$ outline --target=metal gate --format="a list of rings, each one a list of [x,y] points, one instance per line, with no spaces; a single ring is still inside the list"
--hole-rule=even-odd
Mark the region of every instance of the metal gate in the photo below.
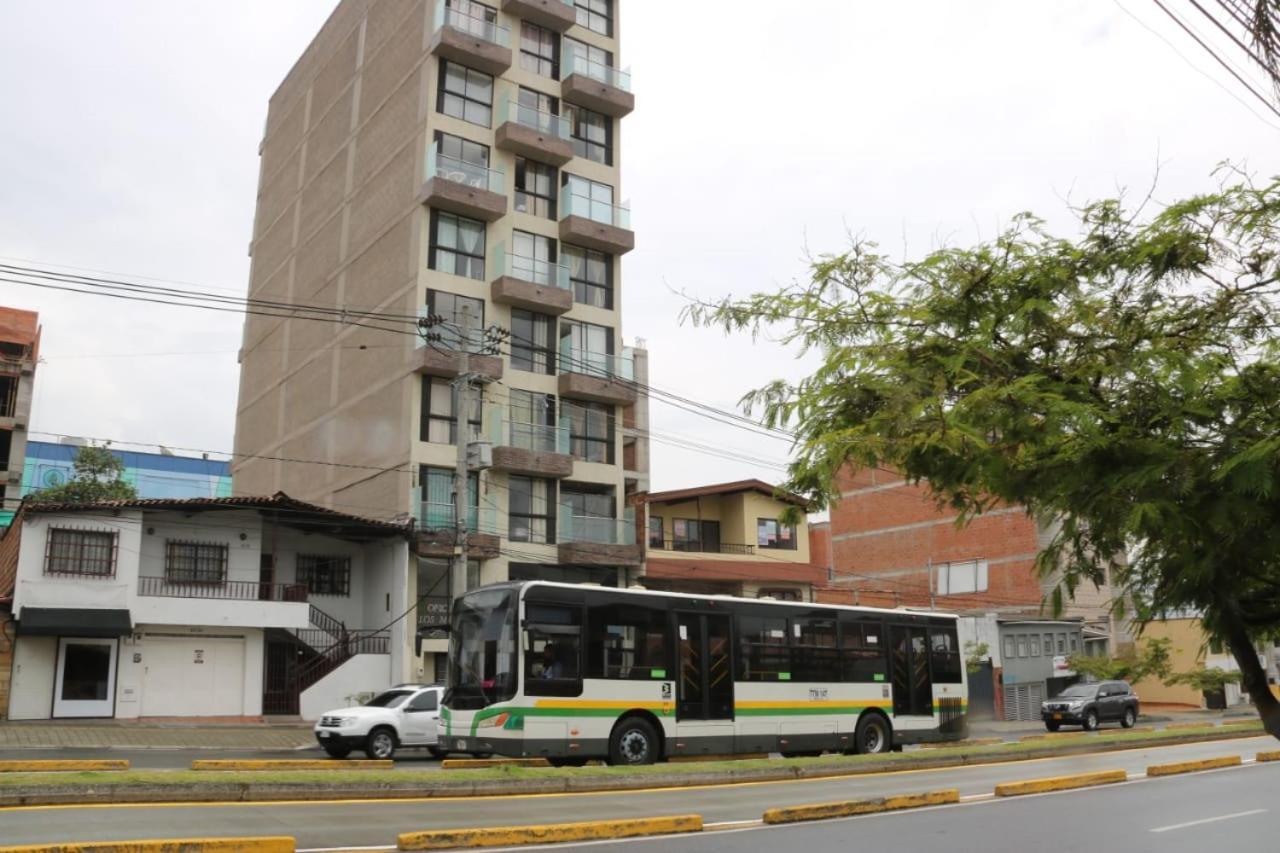
[[[1044,699],[1044,685],[1040,682],[1024,684],[1006,684],[1003,689],[1004,703],[1004,719],[1012,721],[1035,721],[1040,719],[1040,707]]]
[[[969,702],[969,719],[982,719],[989,720],[995,718],[994,683],[992,663],[988,660],[980,663],[977,670],[968,674]]]

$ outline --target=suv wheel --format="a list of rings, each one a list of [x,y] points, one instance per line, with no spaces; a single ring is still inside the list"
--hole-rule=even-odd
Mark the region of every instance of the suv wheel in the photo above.
[[[1136,711],[1131,707],[1127,707],[1124,711],[1121,721],[1122,728],[1132,728],[1136,722]]]
[[[1098,712],[1091,708],[1085,715],[1083,722],[1083,729],[1086,731],[1093,731],[1097,730],[1099,722]]]
[[[366,740],[364,751],[369,758],[384,760],[393,758],[397,747],[395,733],[388,727],[379,727],[370,732]]]

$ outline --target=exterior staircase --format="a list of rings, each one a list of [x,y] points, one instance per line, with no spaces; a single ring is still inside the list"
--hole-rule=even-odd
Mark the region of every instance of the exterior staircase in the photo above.
[[[299,711],[299,697],[303,691],[315,684],[357,654],[389,654],[389,633],[385,631],[359,630],[348,629],[341,621],[311,604],[309,611],[309,628],[269,631],[263,711],[264,715],[297,715]]]

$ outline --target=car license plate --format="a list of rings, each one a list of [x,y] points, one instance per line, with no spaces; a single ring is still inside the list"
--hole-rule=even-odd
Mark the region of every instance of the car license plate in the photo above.
[[[1063,716],[1061,713],[1055,713],[1052,715],[1054,720],[1061,720]]]
[[[318,733],[318,734],[320,738],[328,738],[330,735],[330,733],[326,731],[322,731]]]

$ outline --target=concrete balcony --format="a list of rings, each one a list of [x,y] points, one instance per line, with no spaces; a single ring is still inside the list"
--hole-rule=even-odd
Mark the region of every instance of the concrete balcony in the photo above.
[[[418,501],[416,547],[418,556],[450,558],[454,554],[457,535],[454,504]],[[500,540],[496,526],[496,514],[491,507],[471,507],[467,521],[467,541],[469,557],[475,559],[491,559],[499,556]]]
[[[639,393],[634,381],[633,359],[626,349],[621,356],[585,351],[562,345],[559,357],[558,391],[562,397],[616,405],[630,405],[636,402]]]
[[[501,7],[502,11],[560,33],[565,32],[576,23],[576,10],[571,0],[502,0]]]
[[[556,166],[561,166],[573,159],[574,153],[568,119],[508,100],[502,100],[498,105],[495,145],[501,150]]]
[[[257,581],[226,580],[214,583],[201,583],[174,581],[162,576],[143,576],[138,578],[137,594],[129,601],[129,609],[135,623],[159,624],[251,626],[283,628],[300,628],[307,626],[309,609],[306,585],[261,583]]]
[[[592,61],[567,49],[562,59],[561,70],[561,96],[564,100],[616,118],[624,117],[634,110],[635,100],[631,90],[630,73],[599,62]]]
[[[494,302],[553,316],[564,314],[572,308],[573,296],[568,267],[536,259],[510,254],[504,244],[499,243],[494,250],[494,266],[499,275],[491,283],[491,297]]]
[[[491,406],[488,411],[489,439],[493,446],[493,469],[511,474],[558,479],[570,476],[573,471],[573,459],[570,453],[569,433],[567,425],[557,426],[516,421],[505,407]]]
[[[457,8],[446,7],[442,1],[437,2],[434,21],[434,31],[429,49],[432,54],[493,75],[500,75],[512,65],[511,34],[507,28],[479,16],[472,16]]]
[[[630,566],[641,565],[643,558],[643,548],[636,543],[636,535],[634,513],[629,509],[622,519],[579,516],[573,515],[571,505],[562,502],[558,519],[558,562],[571,565]]]
[[[502,171],[471,163],[440,153],[433,147],[428,153],[425,174],[426,180],[419,194],[419,201],[429,206],[471,218],[489,222],[495,221],[507,213],[508,198],[505,192],[505,177]]]
[[[564,185],[560,197],[560,237],[564,241],[611,254],[623,254],[635,248],[635,235],[631,229],[629,208],[600,201],[575,193],[570,185]]]
[[[503,376],[503,364],[501,358],[495,355],[483,354],[481,343],[482,335],[478,332],[473,333],[475,340],[463,341],[458,331],[447,326],[424,326],[427,320],[426,306],[419,309],[419,338],[413,354],[413,370],[418,373],[446,378],[454,378],[461,372],[462,348],[468,349],[469,369],[481,383],[500,380]],[[434,336],[431,340],[424,339],[424,335]]]

